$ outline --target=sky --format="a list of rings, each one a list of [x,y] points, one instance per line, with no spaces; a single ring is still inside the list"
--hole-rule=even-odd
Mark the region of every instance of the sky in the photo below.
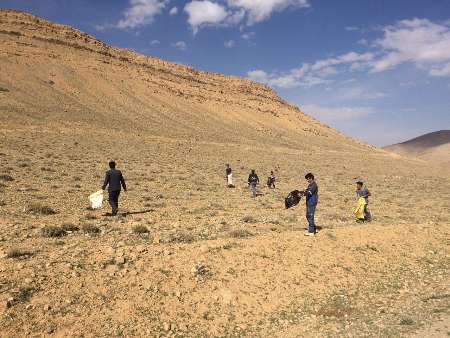
[[[70,25],[88,33],[109,44],[171,61],[190,65],[199,69],[244,77],[266,84],[274,89],[285,100],[298,106],[301,110],[350,136],[371,144],[382,146],[403,141],[428,132],[450,128],[450,0],[174,0],[0,0],[0,8],[13,8],[27,11],[52,21]]]

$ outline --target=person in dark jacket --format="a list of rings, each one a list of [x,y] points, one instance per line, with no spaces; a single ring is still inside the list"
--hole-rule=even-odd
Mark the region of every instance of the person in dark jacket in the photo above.
[[[268,188],[273,189],[275,189],[275,184],[276,178],[273,171],[271,171],[270,174],[269,178],[268,176],[267,184]]]
[[[250,174],[249,175],[248,180],[248,184],[252,192],[252,197],[255,198],[256,196],[256,187],[259,182],[259,178],[256,173],[255,170],[252,169]]]
[[[104,182],[102,190],[105,190],[108,185],[109,203],[112,209],[112,214],[113,216],[117,215],[119,203],[119,196],[121,191],[121,187],[123,187],[124,191],[127,191],[126,184],[123,176],[120,170],[115,169],[117,164],[113,161],[110,161],[109,164],[110,169],[106,173]]]
[[[316,232],[316,227],[314,219],[316,207],[318,202],[318,187],[313,174],[309,173],[304,177],[308,182],[308,186],[303,193],[306,198],[306,218],[308,222],[308,230],[304,235],[310,236],[314,236]]]

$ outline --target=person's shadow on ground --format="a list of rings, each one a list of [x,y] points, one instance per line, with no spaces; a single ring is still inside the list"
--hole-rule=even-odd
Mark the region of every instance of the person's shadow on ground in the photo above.
[[[148,210],[136,211],[129,211],[116,214],[123,217],[127,217],[128,215],[143,214],[149,213],[155,211],[154,209],[146,209]],[[112,213],[106,213],[102,215],[105,216],[113,216]]]

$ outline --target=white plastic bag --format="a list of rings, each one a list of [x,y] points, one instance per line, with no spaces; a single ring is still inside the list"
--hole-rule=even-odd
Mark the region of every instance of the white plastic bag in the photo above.
[[[100,190],[94,193],[89,196],[89,199],[91,206],[92,209],[97,209],[102,207],[103,199],[103,192],[104,191]]]

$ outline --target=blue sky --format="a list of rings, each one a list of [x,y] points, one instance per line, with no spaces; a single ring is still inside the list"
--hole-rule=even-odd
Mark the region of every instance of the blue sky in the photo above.
[[[22,9],[56,22],[72,25],[110,44],[176,62],[188,64],[200,69],[247,77],[270,85],[286,100],[297,105],[307,113],[351,136],[376,145],[387,145],[431,131],[450,128],[450,0],[227,0],[0,0],[0,7]]]

